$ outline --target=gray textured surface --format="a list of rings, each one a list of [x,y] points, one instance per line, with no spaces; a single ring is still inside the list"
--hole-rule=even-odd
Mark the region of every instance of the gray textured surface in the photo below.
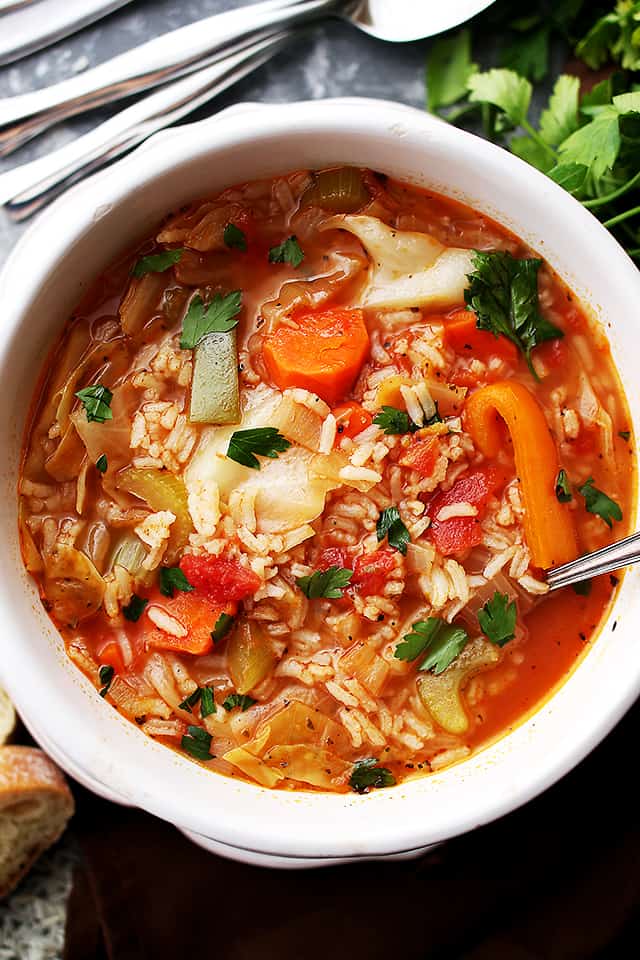
[[[331,22],[316,27],[283,53],[192,119],[211,114],[228,103],[244,100],[275,102],[346,95],[367,96],[396,100],[420,107],[424,102],[424,69],[426,42],[395,46],[371,39],[343,23]],[[71,38],[0,71],[0,98],[40,88],[68,77],[167,30],[220,11],[243,5],[246,0],[135,0],[129,6]],[[62,907],[69,890],[74,853],[67,840],[45,858],[14,895],[0,907],[0,960],[56,960],[61,956],[64,915]],[[1,170],[44,154],[78,136],[113,111],[102,110],[61,124],[0,163]],[[12,223],[2,210],[0,214],[0,264],[4,260],[25,226]],[[44,9],[48,0],[40,0]]]

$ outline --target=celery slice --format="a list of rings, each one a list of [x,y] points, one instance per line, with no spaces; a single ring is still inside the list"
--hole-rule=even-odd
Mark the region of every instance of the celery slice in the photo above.
[[[194,350],[194,364],[189,417],[191,422],[218,424],[238,423],[240,419],[237,340],[235,329],[227,332],[209,334],[200,341]]]

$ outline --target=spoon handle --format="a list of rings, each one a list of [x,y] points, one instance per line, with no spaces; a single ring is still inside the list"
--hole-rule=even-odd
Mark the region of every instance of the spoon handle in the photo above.
[[[39,133],[63,119],[117,99],[127,97],[212,64],[241,43],[249,44],[263,30],[286,29],[345,9],[345,0],[265,0],[263,2],[217,14],[167,33],[136,47],[85,72],[43,89],[12,97],[0,102],[0,155],[8,154]]]
[[[30,216],[56,196],[64,188],[138,145],[153,133],[178,121],[223,91],[271,58],[292,36],[292,32],[281,32],[276,34],[260,35],[250,44],[211,65],[165,85],[147,95],[87,133],[55,151],[0,175],[0,205],[6,205],[13,220],[22,220]]]
[[[558,589],[598,575],[609,573],[627,565],[640,560],[640,533],[636,533],[628,537],[548,571],[546,580],[550,590]]]

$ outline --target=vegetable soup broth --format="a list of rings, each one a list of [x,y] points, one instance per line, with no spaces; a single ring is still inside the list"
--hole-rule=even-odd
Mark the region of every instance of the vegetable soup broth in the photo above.
[[[598,629],[618,581],[610,576],[547,597],[543,570],[625,535],[632,510],[633,463],[628,412],[605,339],[560,280],[515,237],[475,210],[369,172],[346,168],[317,174],[303,172],[233,188],[172,215],[154,235],[107,270],[76,309],[46,365],[27,432],[20,490],[20,526],[25,562],[72,658],[109,703],[151,735],[217,771],[274,788],[367,791],[454,763],[518,722],[567,675]]]

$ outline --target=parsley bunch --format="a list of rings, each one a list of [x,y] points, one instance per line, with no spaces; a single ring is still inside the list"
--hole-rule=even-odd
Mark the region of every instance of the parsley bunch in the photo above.
[[[472,26],[438,40],[431,48],[427,69],[427,107],[455,124],[479,117],[486,137],[505,144],[511,151],[552,178],[600,218],[604,225],[613,230],[631,257],[640,259],[640,20],[640,1],[622,0],[601,5],[581,0],[561,0],[553,5],[537,2],[525,17],[513,18],[513,4],[497,4],[494,12],[476,19]],[[555,79],[546,105],[536,122],[531,106],[533,91],[548,75],[552,52],[562,45],[566,62],[575,55],[591,70],[611,66],[611,73],[585,93],[581,93],[579,77],[563,72]],[[478,33],[489,28],[505,37],[497,56],[498,65],[482,70],[472,57],[472,45]]]

